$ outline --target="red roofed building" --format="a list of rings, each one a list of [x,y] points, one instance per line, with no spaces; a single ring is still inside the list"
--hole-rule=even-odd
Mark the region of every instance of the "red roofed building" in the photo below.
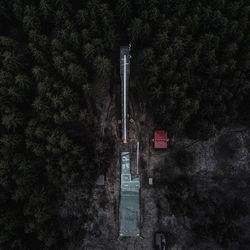
[[[157,149],[166,149],[168,146],[167,141],[168,143],[167,132],[166,130],[155,130],[154,133],[154,148]]]

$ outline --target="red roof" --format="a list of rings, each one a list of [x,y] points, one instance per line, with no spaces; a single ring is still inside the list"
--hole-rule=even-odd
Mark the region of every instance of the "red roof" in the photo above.
[[[167,146],[167,131],[165,130],[155,130],[154,133],[154,148],[159,149],[163,149],[167,148],[168,144]]]

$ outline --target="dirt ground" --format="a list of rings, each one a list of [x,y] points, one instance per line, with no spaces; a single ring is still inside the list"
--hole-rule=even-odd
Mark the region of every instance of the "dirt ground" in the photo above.
[[[201,171],[209,172],[214,171],[219,171],[225,168],[238,169],[249,169],[250,156],[249,152],[250,140],[250,131],[244,128],[229,128],[225,129],[217,136],[207,141],[193,141],[186,138],[175,138],[175,141],[170,144],[171,149],[159,152],[153,150],[151,141],[152,135],[152,122],[150,117],[146,117],[143,104],[138,107],[130,106],[130,116],[129,137],[130,139],[133,173],[135,173],[135,164],[136,154],[133,150],[133,146],[139,138],[140,144],[140,155],[139,172],[141,180],[141,238],[118,238],[119,228],[118,216],[120,181],[120,155],[121,143],[117,113],[114,101],[107,99],[106,103],[103,107],[104,111],[101,126],[111,128],[113,134],[116,139],[115,152],[106,176],[105,187],[96,187],[93,194],[92,207],[94,218],[91,224],[88,228],[89,232],[84,239],[80,249],[93,250],[153,250],[153,238],[154,232],[165,229],[172,232],[179,237],[169,249],[176,250],[186,249],[185,244],[190,236],[188,232],[189,223],[188,219],[184,217],[179,218],[169,212],[168,205],[168,201],[159,193],[155,192],[154,186],[148,185],[148,177],[158,178],[155,175],[167,156],[170,157],[171,150],[184,149],[191,152],[194,156],[194,162],[188,171],[191,174],[195,174]],[[159,208],[159,199],[161,204],[164,204],[164,211]],[[220,249],[219,247],[212,245],[210,249]]]
[[[148,128],[150,127],[148,119],[146,127],[146,118],[144,113],[130,105],[129,132],[132,172],[135,177],[136,171],[136,153],[135,148],[138,138],[140,142],[140,154],[139,173],[141,180],[141,238],[118,238],[119,229],[118,214],[120,182],[120,156],[121,142],[118,121],[116,117],[116,110],[114,101],[107,99],[103,107],[102,128],[111,127],[113,134],[116,138],[115,153],[110,166],[106,175],[105,187],[96,187],[94,191],[92,206],[91,210],[95,211],[94,219],[89,227],[89,231],[82,244],[81,249],[96,250],[106,249],[124,250],[142,249],[149,250],[153,249],[153,235],[157,229],[158,220],[153,187],[148,185],[148,177],[152,177],[154,170],[154,165],[166,154],[160,155],[155,155],[151,153],[151,143],[150,145],[151,132]]]
[[[187,174],[191,176],[197,176],[201,175],[204,177],[213,175],[213,173],[223,173],[232,172],[236,174],[242,170],[246,171],[250,171],[250,130],[244,127],[239,127],[235,128],[227,128],[222,130],[217,136],[206,141],[193,141],[186,138],[176,138],[175,143],[172,144],[170,151],[186,150],[192,154],[194,160],[187,170]],[[168,202],[164,197],[164,192],[159,191],[158,194],[158,199],[161,209],[158,210],[158,218],[159,220],[158,227],[165,231],[173,233],[176,237],[175,242],[169,249],[191,249],[186,247],[192,237],[190,227],[190,222],[188,218],[181,216],[179,217],[172,214],[168,208]],[[205,245],[200,245],[193,249],[197,250],[204,249],[217,249],[215,250],[223,249],[213,242],[209,243],[207,241]],[[171,157],[170,153],[167,157]],[[156,178],[160,178],[158,175]]]

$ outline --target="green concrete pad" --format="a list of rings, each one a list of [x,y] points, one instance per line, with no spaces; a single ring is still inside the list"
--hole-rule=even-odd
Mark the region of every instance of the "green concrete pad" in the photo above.
[[[140,182],[139,178],[131,179],[130,166],[130,159],[129,152],[121,152],[121,178],[120,201],[119,215],[120,229],[120,236],[137,237],[140,235],[139,225],[140,221]]]
[[[125,236],[136,237],[140,235],[139,224],[140,220],[139,205],[139,192],[129,192],[123,191],[125,192],[121,192],[120,203],[120,236]]]

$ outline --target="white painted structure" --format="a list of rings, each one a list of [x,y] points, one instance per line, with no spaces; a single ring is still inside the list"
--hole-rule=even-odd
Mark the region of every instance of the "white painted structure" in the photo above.
[[[130,57],[129,50],[130,50],[128,46],[124,46],[120,48],[120,72],[121,82],[122,82],[121,86],[122,92],[121,90],[122,108],[122,139],[123,143],[127,143],[128,141],[128,130],[127,126],[128,112],[128,83],[130,71]]]
[[[124,115],[123,119],[124,123],[123,130],[124,130],[123,134],[123,138],[126,142],[127,140],[127,90],[126,92],[127,88],[127,82],[126,75],[127,77],[126,69],[127,63],[126,56],[125,54],[123,60],[124,66],[124,71],[123,76],[124,74],[124,79],[123,83],[124,85],[123,90],[124,88],[123,94],[124,98],[122,99],[124,99],[123,106],[124,110],[123,111],[123,117]]]

